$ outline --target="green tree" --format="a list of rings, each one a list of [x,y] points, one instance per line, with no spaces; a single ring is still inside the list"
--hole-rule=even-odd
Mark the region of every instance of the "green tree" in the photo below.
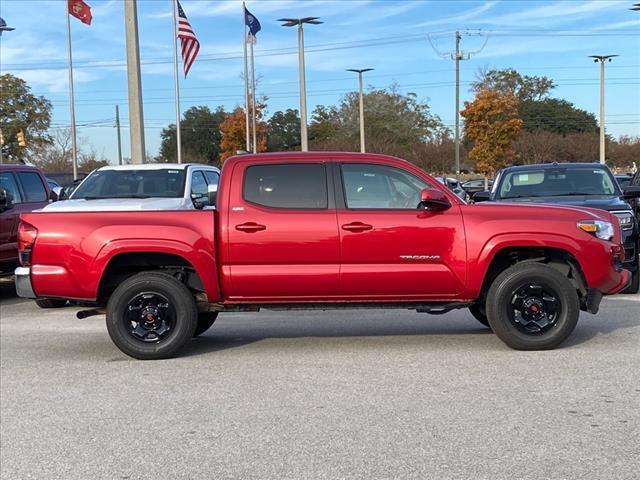
[[[542,100],[525,100],[520,102],[519,109],[520,116],[523,121],[523,129],[530,132],[545,131],[565,135],[571,133],[597,133],[598,129],[598,125],[594,114],[577,108],[572,103],[565,100],[552,98],[546,98]]]
[[[196,106],[187,110],[180,121],[183,161],[188,162],[219,164],[220,160],[220,146],[221,136],[220,125],[226,116],[223,107],[218,107],[215,111],[211,111],[208,106]],[[174,123],[161,131],[162,140],[158,160],[164,162],[176,162],[176,127]]]
[[[386,89],[372,89],[364,95],[365,134],[368,151],[381,153],[398,154],[403,151],[407,152],[415,145],[439,138],[448,132],[439,118],[430,112],[428,104],[420,101],[414,93],[401,94],[396,84]],[[313,112],[310,130],[310,140],[314,148],[326,150],[330,149],[351,150],[359,150],[359,98],[355,91],[344,96],[339,106],[335,107],[318,106]]]
[[[300,117],[297,109],[288,109],[284,112],[280,111],[275,112],[267,122],[267,151],[279,151],[300,150]]]
[[[519,101],[536,100],[540,100],[546,97],[555,86],[553,80],[543,76],[532,76],[522,75],[514,69],[492,70],[479,71],[476,81],[472,83],[472,90],[477,93],[484,90],[496,91],[502,94],[509,94],[515,96]]]
[[[0,127],[3,139],[2,151],[3,157],[12,160],[19,160],[27,157],[27,153],[25,148],[18,146],[17,134],[21,129],[24,133],[28,148],[37,147],[51,142],[47,132],[50,125],[52,105],[50,101],[43,97],[33,95],[30,88],[25,81],[10,74],[0,75]]]

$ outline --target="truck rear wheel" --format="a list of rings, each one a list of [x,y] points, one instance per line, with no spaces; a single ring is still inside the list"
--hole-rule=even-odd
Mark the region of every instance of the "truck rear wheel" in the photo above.
[[[185,285],[170,275],[156,272],[142,272],[124,281],[115,291],[108,302],[106,321],[109,334],[112,340],[122,352],[134,358],[145,360],[160,359],[172,357],[189,342],[196,330],[198,315],[195,299]]]
[[[543,264],[527,263],[512,266],[499,275],[490,287],[486,306],[489,323],[495,334],[510,347],[519,350],[544,350],[556,348],[570,335],[576,326],[579,315],[579,300],[575,288],[567,278],[555,269]]]

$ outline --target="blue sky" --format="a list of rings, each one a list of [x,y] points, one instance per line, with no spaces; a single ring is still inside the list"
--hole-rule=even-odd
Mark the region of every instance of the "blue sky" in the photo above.
[[[365,86],[384,87],[396,81],[403,92],[416,92],[448,126],[454,123],[454,63],[441,57],[454,48],[454,30],[463,30],[462,49],[473,54],[461,64],[462,101],[470,99],[469,86],[479,68],[515,68],[524,74],[550,76],[558,85],[552,96],[569,100],[578,107],[597,113],[599,69],[587,56],[593,54],[620,54],[607,68],[607,125],[610,135],[640,135],[640,12],[629,11],[633,0],[577,1],[544,1],[331,0],[248,0],[247,6],[263,25],[256,45],[257,93],[268,96],[268,114],[287,108],[298,108],[297,45],[295,30],[281,27],[276,19],[283,17],[319,16],[326,23],[305,28],[308,104],[309,113],[318,104],[336,104],[342,95],[356,88],[356,77],[347,68],[376,68],[365,76]],[[123,0],[86,0],[92,8],[93,22],[89,27],[72,18],[72,30],[76,100],[76,116],[81,139],[114,162],[115,156],[114,105],[120,105],[125,157],[129,153]],[[51,99],[54,105],[53,128],[69,127],[65,24],[66,1],[1,0],[0,15],[17,30],[2,35],[0,51],[0,71],[25,78],[37,93]],[[223,106],[228,110],[243,102],[241,2],[236,0],[182,0],[182,5],[201,43],[201,51],[187,79],[181,78],[182,111],[194,105]],[[148,152],[155,155],[159,149],[161,128],[175,121],[173,87],[171,0],[138,0],[146,142]]]

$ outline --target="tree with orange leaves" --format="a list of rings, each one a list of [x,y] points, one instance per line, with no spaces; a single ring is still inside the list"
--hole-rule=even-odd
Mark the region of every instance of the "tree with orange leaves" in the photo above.
[[[229,113],[220,125],[222,135],[220,147],[220,151],[221,161],[223,162],[228,158],[236,154],[237,150],[246,150],[246,126],[245,113],[244,109],[240,107],[236,107],[233,112]],[[264,112],[267,104],[263,101],[256,101],[256,108],[257,152],[265,152],[267,148],[267,125],[263,120]]]
[[[473,102],[465,102],[465,108],[461,113],[465,120],[465,135],[473,141],[473,146],[469,153],[469,157],[476,165],[476,171],[488,175],[493,173],[498,169],[516,160],[518,156],[513,144],[519,135],[523,122],[519,117],[518,108],[519,100],[513,95],[484,89],[478,92]]]

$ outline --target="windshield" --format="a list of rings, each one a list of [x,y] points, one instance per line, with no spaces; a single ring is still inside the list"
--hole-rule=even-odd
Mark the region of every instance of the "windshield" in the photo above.
[[[131,198],[147,198],[151,197],[174,198],[183,197],[185,174],[183,169],[160,169],[156,170],[105,170],[95,171],[75,190],[70,199]]]
[[[590,195],[619,195],[620,193],[614,178],[606,168],[595,167],[565,167],[523,170],[519,170],[503,173],[499,190],[499,198],[505,199],[527,197],[555,196]]]

